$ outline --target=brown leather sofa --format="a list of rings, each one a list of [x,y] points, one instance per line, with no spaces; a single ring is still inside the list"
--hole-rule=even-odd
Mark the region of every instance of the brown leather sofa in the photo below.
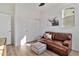
[[[40,41],[41,42],[47,44],[47,49],[52,51],[60,55],[65,56],[69,55],[70,52],[72,47],[72,35],[69,33],[64,33],[52,32],[46,32],[42,37]],[[50,33],[48,34],[52,35],[52,38],[50,39],[44,36],[46,33]]]

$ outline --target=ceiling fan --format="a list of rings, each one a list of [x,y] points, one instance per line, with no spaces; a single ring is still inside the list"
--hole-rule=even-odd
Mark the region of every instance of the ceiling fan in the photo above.
[[[39,6],[40,7],[45,5],[45,3],[40,3]]]

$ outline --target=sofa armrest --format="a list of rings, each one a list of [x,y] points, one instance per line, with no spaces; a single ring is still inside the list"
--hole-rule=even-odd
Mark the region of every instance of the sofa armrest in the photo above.
[[[42,39],[39,40],[39,42],[47,44],[45,43],[47,43],[47,39],[42,38]]]
[[[63,44],[63,45],[67,47],[67,51],[68,55],[70,51],[71,51],[72,47],[72,41],[71,40],[67,40],[62,43],[67,43],[65,44],[67,45]]]
[[[69,47],[71,44],[71,40],[65,40],[63,43],[64,46]]]

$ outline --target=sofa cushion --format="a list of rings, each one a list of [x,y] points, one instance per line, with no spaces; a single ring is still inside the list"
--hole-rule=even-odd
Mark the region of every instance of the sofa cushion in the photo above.
[[[65,46],[61,44],[60,46],[59,44],[54,42],[53,40],[53,42],[49,41],[47,43],[48,47],[50,47],[50,49],[57,49],[57,51],[60,50],[61,52],[61,50],[65,52],[66,52],[68,48]]]
[[[61,46],[63,45],[61,41],[55,40],[53,40],[53,42]]]
[[[66,36],[62,34],[56,34],[54,37],[55,40],[58,40],[63,41],[67,39],[67,36]]]
[[[47,43],[47,39],[41,38],[43,39],[39,40],[39,42],[47,44],[45,43]]]

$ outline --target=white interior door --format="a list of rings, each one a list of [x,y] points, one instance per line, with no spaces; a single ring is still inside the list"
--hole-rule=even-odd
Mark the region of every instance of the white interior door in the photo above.
[[[0,37],[3,38],[1,37],[6,37],[7,39],[7,44],[11,44],[11,16],[9,15],[4,14],[0,14]]]

